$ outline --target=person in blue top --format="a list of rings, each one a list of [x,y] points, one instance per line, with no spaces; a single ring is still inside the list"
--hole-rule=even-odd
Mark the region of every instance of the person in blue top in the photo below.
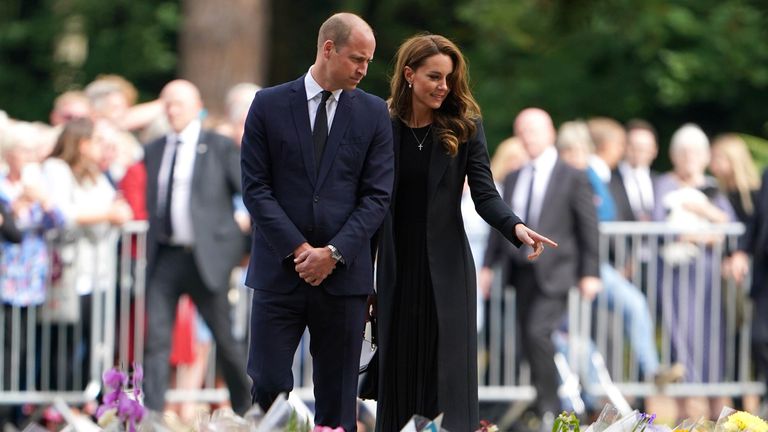
[[[679,364],[669,367],[662,367],[659,362],[659,356],[654,339],[655,333],[646,297],[635,285],[630,282],[618,271],[606,261],[600,263],[600,275],[603,282],[603,290],[598,296],[604,296],[609,309],[621,308],[625,333],[631,342],[632,351],[643,375],[647,379],[653,379],[658,386],[680,379],[684,372]],[[615,203],[608,186],[588,163],[593,147],[589,130],[585,122],[571,121],[562,124],[558,133],[557,147],[562,159],[576,168],[586,170],[593,191],[598,220],[603,222],[616,220],[617,213]]]

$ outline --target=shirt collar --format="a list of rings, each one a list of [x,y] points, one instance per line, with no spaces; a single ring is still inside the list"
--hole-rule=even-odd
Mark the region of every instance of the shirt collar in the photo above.
[[[619,169],[622,174],[633,173],[639,174],[650,175],[650,171],[649,167],[645,166],[641,166],[633,167],[626,162],[627,161],[622,161],[619,166]]]
[[[553,146],[551,146],[546,149],[536,158],[531,161],[531,165],[539,172],[543,172],[545,170],[549,170],[553,167],[556,162],[558,155],[556,148]]]
[[[201,122],[199,119],[195,119],[188,124],[180,133],[176,134],[171,134],[169,137],[172,142],[177,139],[181,139],[182,144],[193,142],[191,143],[196,143],[200,134],[201,130]]]
[[[307,99],[308,101],[313,99],[319,95],[324,89],[316,82],[311,73],[313,65],[305,75],[304,81]],[[344,89],[338,89],[331,92],[334,100],[338,101],[343,90]]]

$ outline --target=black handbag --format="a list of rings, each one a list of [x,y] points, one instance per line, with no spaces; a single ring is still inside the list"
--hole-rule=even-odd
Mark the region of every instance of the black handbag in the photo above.
[[[377,343],[377,322],[374,317],[366,324],[370,326],[370,339],[363,338],[363,343],[361,351],[358,384],[358,397],[362,399],[376,400],[378,395],[378,361],[379,353]]]

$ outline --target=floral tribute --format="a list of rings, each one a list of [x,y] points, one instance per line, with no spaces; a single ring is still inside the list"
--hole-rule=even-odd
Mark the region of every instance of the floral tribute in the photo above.
[[[617,409],[610,404],[607,404],[597,420],[586,428],[585,432],[768,432],[768,423],[756,416],[743,411],[737,411],[727,407],[723,409],[716,423],[705,419],[685,419],[677,426],[673,428],[662,424],[654,424],[655,414],[640,413],[636,410],[625,414],[619,413]],[[575,414],[564,412],[558,416],[553,425],[552,432],[579,432],[580,428],[579,421]]]
[[[721,413],[718,421],[715,427],[716,431],[714,432],[768,432],[768,424],[763,419],[744,411],[736,411],[726,407]]]
[[[474,432],[498,432],[499,430],[497,426],[491,422],[486,420],[481,420],[480,423],[480,427]]]
[[[137,428],[145,414],[145,409],[141,402],[142,396],[141,383],[143,379],[143,370],[140,364],[133,363],[133,373],[131,377],[117,368],[113,368],[105,372],[102,378],[105,390],[101,404],[97,410],[96,415],[99,425],[106,430],[126,430],[130,432],[136,432]]]

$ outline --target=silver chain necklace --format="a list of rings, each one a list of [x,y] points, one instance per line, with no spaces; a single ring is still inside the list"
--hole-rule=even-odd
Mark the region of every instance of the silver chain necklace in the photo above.
[[[420,140],[417,136],[414,131],[414,128],[408,127],[418,144],[418,148],[420,152],[423,148],[423,145],[430,133],[431,131],[432,125],[431,123],[423,139]]]

